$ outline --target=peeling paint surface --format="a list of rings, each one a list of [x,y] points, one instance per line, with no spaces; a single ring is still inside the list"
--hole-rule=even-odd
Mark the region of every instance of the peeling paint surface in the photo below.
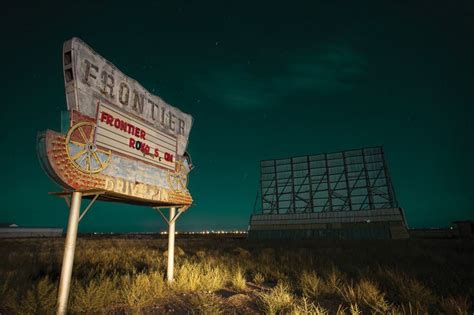
[[[78,38],[73,38],[63,44],[63,61],[67,104],[69,110],[75,110],[88,117],[95,118],[97,114],[98,101],[104,101],[127,113],[135,115],[155,128],[177,138],[177,150],[179,155],[183,155],[187,148],[189,136],[193,121],[192,116],[183,112],[177,108],[170,105],[158,96],[151,93],[135,80],[123,74],[120,70]]]

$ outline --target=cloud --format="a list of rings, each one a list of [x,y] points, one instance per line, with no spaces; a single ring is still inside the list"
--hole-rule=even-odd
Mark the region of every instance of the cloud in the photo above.
[[[317,49],[288,56],[285,60],[272,60],[270,56],[263,66],[258,64],[252,65],[235,65],[209,71],[208,75],[197,80],[198,88],[215,101],[218,105],[237,110],[249,110],[267,108],[284,104],[287,99],[301,93],[311,93],[337,96],[341,93],[350,91],[357,87],[367,74],[368,64],[366,57],[349,46],[341,44],[335,45],[320,45]]]
[[[272,105],[276,100],[276,95],[267,84],[266,79],[258,78],[251,74],[248,70],[243,67],[238,67],[234,66],[223,70],[214,70],[208,77],[204,78],[197,83],[198,87],[207,95],[221,105],[237,110],[246,110],[260,108],[264,108]]]
[[[296,90],[304,90],[327,94],[351,90],[356,87],[361,80],[366,76],[368,68],[368,63],[365,57],[349,46],[345,45],[326,45],[321,47],[312,53],[300,56],[294,56],[288,61],[287,68],[287,75],[279,77],[275,79],[275,84],[281,88],[283,87],[292,88]]]

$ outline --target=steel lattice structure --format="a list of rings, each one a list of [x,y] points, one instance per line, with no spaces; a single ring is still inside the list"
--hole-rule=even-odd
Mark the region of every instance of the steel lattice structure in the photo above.
[[[383,147],[379,146],[338,152],[261,161],[261,214],[280,214],[347,211],[398,208],[398,205],[384,155]]]

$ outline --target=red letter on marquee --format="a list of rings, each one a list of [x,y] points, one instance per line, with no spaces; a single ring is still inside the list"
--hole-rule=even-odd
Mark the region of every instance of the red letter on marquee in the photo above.
[[[112,116],[108,114],[107,113],[106,123],[110,125],[111,126],[113,126],[113,120],[114,120]]]
[[[165,153],[164,156],[165,160],[169,162],[173,162],[173,155],[169,153]]]
[[[129,143],[129,147],[134,148],[135,148],[135,140],[132,138],[130,138]]]
[[[108,114],[103,111],[101,113],[101,122],[103,122],[107,120],[107,118]]]

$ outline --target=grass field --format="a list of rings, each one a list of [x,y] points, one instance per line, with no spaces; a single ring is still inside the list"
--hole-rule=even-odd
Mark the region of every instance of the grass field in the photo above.
[[[465,240],[351,241],[282,242],[258,242],[241,239],[176,239],[175,281],[169,286],[165,281],[167,240],[150,236],[132,237],[80,237],[77,244],[69,306],[70,313],[150,314],[178,313],[217,314],[221,313],[268,314],[472,314],[474,291],[474,242]],[[2,258],[0,262],[0,314],[54,314],[64,239],[2,239],[0,243]]]

